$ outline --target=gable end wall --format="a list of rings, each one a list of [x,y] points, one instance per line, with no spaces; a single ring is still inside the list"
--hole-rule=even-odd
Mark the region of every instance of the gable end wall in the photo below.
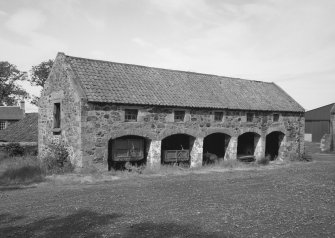
[[[78,86],[74,82],[74,78],[75,76],[70,66],[66,61],[66,57],[62,54],[58,54],[48,79],[46,82],[39,101],[39,129],[38,133],[39,151],[39,155],[42,160],[47,151],[48,144],[52,142],[60,142],[64,143],[70,153],[71,162],[77,167],[82,167],[81,152],[81,111],[82,97],[79,92]],[[61,103],[61,135],[54,135],[53,130],[53,111],[54,103]]]

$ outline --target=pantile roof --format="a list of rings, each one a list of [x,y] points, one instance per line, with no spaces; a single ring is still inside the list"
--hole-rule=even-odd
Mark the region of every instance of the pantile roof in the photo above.
[[[11,142],[37,142],[38,140],[38,113],[26,113],[24,118],[21,120],[10,125],[5,129],[0,131],[0,141]]]
[[[135,65],[111,62],[66,56],[66,59],[72,67],[89,102],[102,102],[126,104],[155,105],[200,108],[225,109],[251,110],[274,111],[287,111],[302,112],[305,110],[284,91],[274,83],[255,81],[205,74],[157,68]]]
[[[21,120],[23,117],[23,111],[20,107],[16,106],[0,106],[0,120]]]

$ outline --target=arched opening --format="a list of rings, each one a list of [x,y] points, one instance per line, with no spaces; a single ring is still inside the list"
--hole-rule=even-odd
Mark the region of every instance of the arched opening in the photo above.
[[[261,136],[256,133],[252,132],[248,132],[243,134],[238,137],[237,153],[237,157],[240,161],[247,162],[251,162],[255,160],[255,153],[257,145]]]
[[[266,136],[266,142],[265,155],[270,157],[270,160],[274,160],[278,157],[281,146],[285,135],[284,133],[277,131],[273,132],[272,132]]]
[[[161,163],[164,164],[186,164],[190,165],[190,154],[192,150],[195,139],[195,137],[185,134],[175,134],[165,138],[162,140],[161,151]]]
[[[203,164],[208,164],[213,163],[219,160],[223,160],[229,143],[231,137],[229,135],[222,133],[214,133],[209,135],[204,138],[203,153]]]
[[[124,136],[114,139],[110,139],[108,143],[108,170],[114,169],[117,170],[121,170],[125,169],[126,163],[131,163],[129,164],[138,166],[146,164],[147,157],[148,151],[150,144],[150,140],[143,137],[138,136],[128,135],[129,136]]]

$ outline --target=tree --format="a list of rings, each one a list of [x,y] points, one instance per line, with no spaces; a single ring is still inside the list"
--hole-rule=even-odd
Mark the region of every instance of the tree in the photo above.
[[[22,100],[26,98],[29,98],[29,94],[21,87],[16,82],[26,80],[27,77],[25,72],[22,72],[18,70],[16,66],[6,61],[0,61],[0,104],[1,106],[5,105],[9,106],[12,105],[16,105],[19,100]]]
[[[29,79],[31,85],[36,86],[41,86],[43,89],[46,80],[47,80],[48,77],[54,62],[53,60],[49,59],[48,61],[44,61],[42,62],[38,65],[32,67],[31,72],[30,70],[31,75]],[[36,96],[32,96],[31,104],[38,105],[38,103],[39,97]]]
[[[44,61],[38,65],[32,67],[31,71],[31,78],[28,80],[30,81],[32,85],[44,87],[45,81],[46,81],[48,77],[54,62],[53,60],[49,59],[48,61]]]

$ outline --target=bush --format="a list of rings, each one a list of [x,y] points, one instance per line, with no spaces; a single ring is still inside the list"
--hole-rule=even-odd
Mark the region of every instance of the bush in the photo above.
[[[311,155],[304,153],[301,157],[300,161],[301,160],[302,161],[311,162],[313,159]]]
[[[52,143],[48,145],[48,150],[46,154],[43,158],[43,164],[47,174],[60,174],[64,173],[71,172],[75,169],[74,168],[70,161],[68,149],[66,147],[63,143]]]
[[[296,153],[290,153],[289,156],[289,160],[293,162],[294,161],[300,161],[311,162],[313,160],[312,156],[306,153],[302,154],[303,155],[299,155]]]
[[[4,147],[6,151],[10,157],[17,156],[23,156],[25,151],[24,147],[23,147],[18,143],[10,143],[6,145],[4,146],[6,147]]]

